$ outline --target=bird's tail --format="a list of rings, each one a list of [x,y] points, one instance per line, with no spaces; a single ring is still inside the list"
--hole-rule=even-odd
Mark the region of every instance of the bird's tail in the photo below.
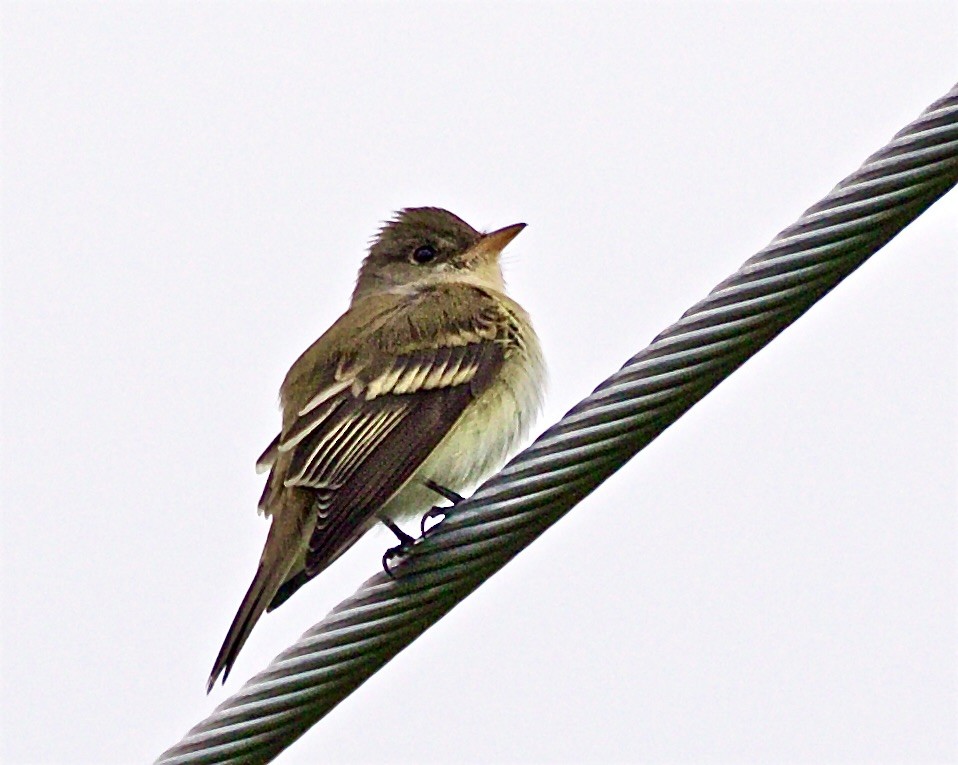
[[[263,553],[255,576],[234,618],[215,661],[208,681],[207,692],[210,691],[222,672],[224,683],[238,655],[253,628],[272,600],[288,574],[290,567],[296,556],[296,547],[300,542],[297,524],[282,524],[279,517],[274,516]]]

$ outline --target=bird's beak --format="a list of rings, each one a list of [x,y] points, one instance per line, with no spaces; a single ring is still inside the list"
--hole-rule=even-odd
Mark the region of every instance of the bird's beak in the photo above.
[[[479,240],[466,254],[469,261],[488,260],[495,260],[505,247],[526,227],[526,223],[517,223],[483,235]]]

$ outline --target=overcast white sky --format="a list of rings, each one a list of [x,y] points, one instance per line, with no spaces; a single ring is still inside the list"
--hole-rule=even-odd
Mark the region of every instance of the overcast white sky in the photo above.
[[[261,484],[252,463],[277,429],[276,390],[289,364],[344,308],[367,240],[394,208],[425,204],[444,205],[481,229],[527,221],[506,262],[512,294],[534,314],[553,379],[542,428],[551,423],[958,80],[958,3],[475,4],[4,3],[2,14],[2,684],[0,761],[7,763],[149,762],[375,571],[389,536],[371,536],[255,629],[226,688],[204,695],[212,661],[254,569],[268,526],[254,511]],[[360,689],[280,758],[284,763],[811,762],[958,762],[958,192],[951,193],[484,587]]]

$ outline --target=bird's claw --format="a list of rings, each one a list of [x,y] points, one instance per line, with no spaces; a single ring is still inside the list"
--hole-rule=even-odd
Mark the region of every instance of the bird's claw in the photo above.
[[[415,539],[401,530],[394,522],[387,518],[381,518],[382,522],[390,528],[399,540],[400,544],[387,549],[382,558],[383,571],[392,579],[396,580],[389,563],[396,558],[402,558],[415,543]],[[424,485],[454,505],[462,501],[463,497],[456,492],[432,480],[425,480]],[[421,536],[425,537],[438,523],[427,528],[427,522],[436,518],[444,519],[448,508],[442,507],[431,507],[422,517],[420,525]]]
[[[386,550],[382,558],[382,565],[385,573],[391,578],[395,580],[395,577],[390,568],[389,563],[393,558],[402,558],[410,548],[414,545],[416,540],[411,536],[405,532],[389,518],[381,518],[382,522],[394,533],[399,541],[399,544]]]
[[[431,531],[442,522],[446,515],[448,508],[434,506],[423,515],[420,524],[421,535],[426,536],[427,532]],[[463,500],[462,496],[456,492],[430,479],[425,481],[425,486],[443,498],[449,501],[454,506]],[[440,518],[439,523],[432,525],[427,530],[427,522],[436,518]]]
[[[421,535],[424,537],[431,531],[438,526],[445,517],[447,508],[439,507],[433,507],[423,514],[420,525]],[[439,517],[440,521],[427,528],[427,523],[431,520]]]
[[[393,572],[390,566],[390,562],[394,559],[402,559],[415,542],[412,537],[408,537],[408,541],[403,541],[398,545],[388,548],[383,555],[382,560],[383,571],[392,579],[395,580],[396,576]]]

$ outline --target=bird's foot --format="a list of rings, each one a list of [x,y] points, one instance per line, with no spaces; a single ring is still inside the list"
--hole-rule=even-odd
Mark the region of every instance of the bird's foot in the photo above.
[[[421,535],[424,536],[438,526],[445,517],[448,508],[434,506],[424,514],[421,520]],[[426,487],[430,489],[448,501],[454,506],[463,500],[463,497],[456,492],[445,487],[430,479],[425,482]],[[438,522],[427,527],[427,523],[436,518],[440,519]]]
[[[439,525],[445,517],[448,508],[434,506],[424,513],[421,519],[421,535],[425,536]],[[438,519],[435,523],[429,524],[433,519]]]
[[[385,573],[392,579],[396,578],[391,569],[390,562],[395,559],[401,559],[414,544],[416,540],[404,531],[390,519],[382,518],[382,522],[395,534],[400,543],[386,550],[382,558],[382,565]]]
[[[462,496],[456,492],[443,486],[435,481],[430,479],[425,481],[425,486],[449,501],[454,505],[457,504],[463,500]]]

